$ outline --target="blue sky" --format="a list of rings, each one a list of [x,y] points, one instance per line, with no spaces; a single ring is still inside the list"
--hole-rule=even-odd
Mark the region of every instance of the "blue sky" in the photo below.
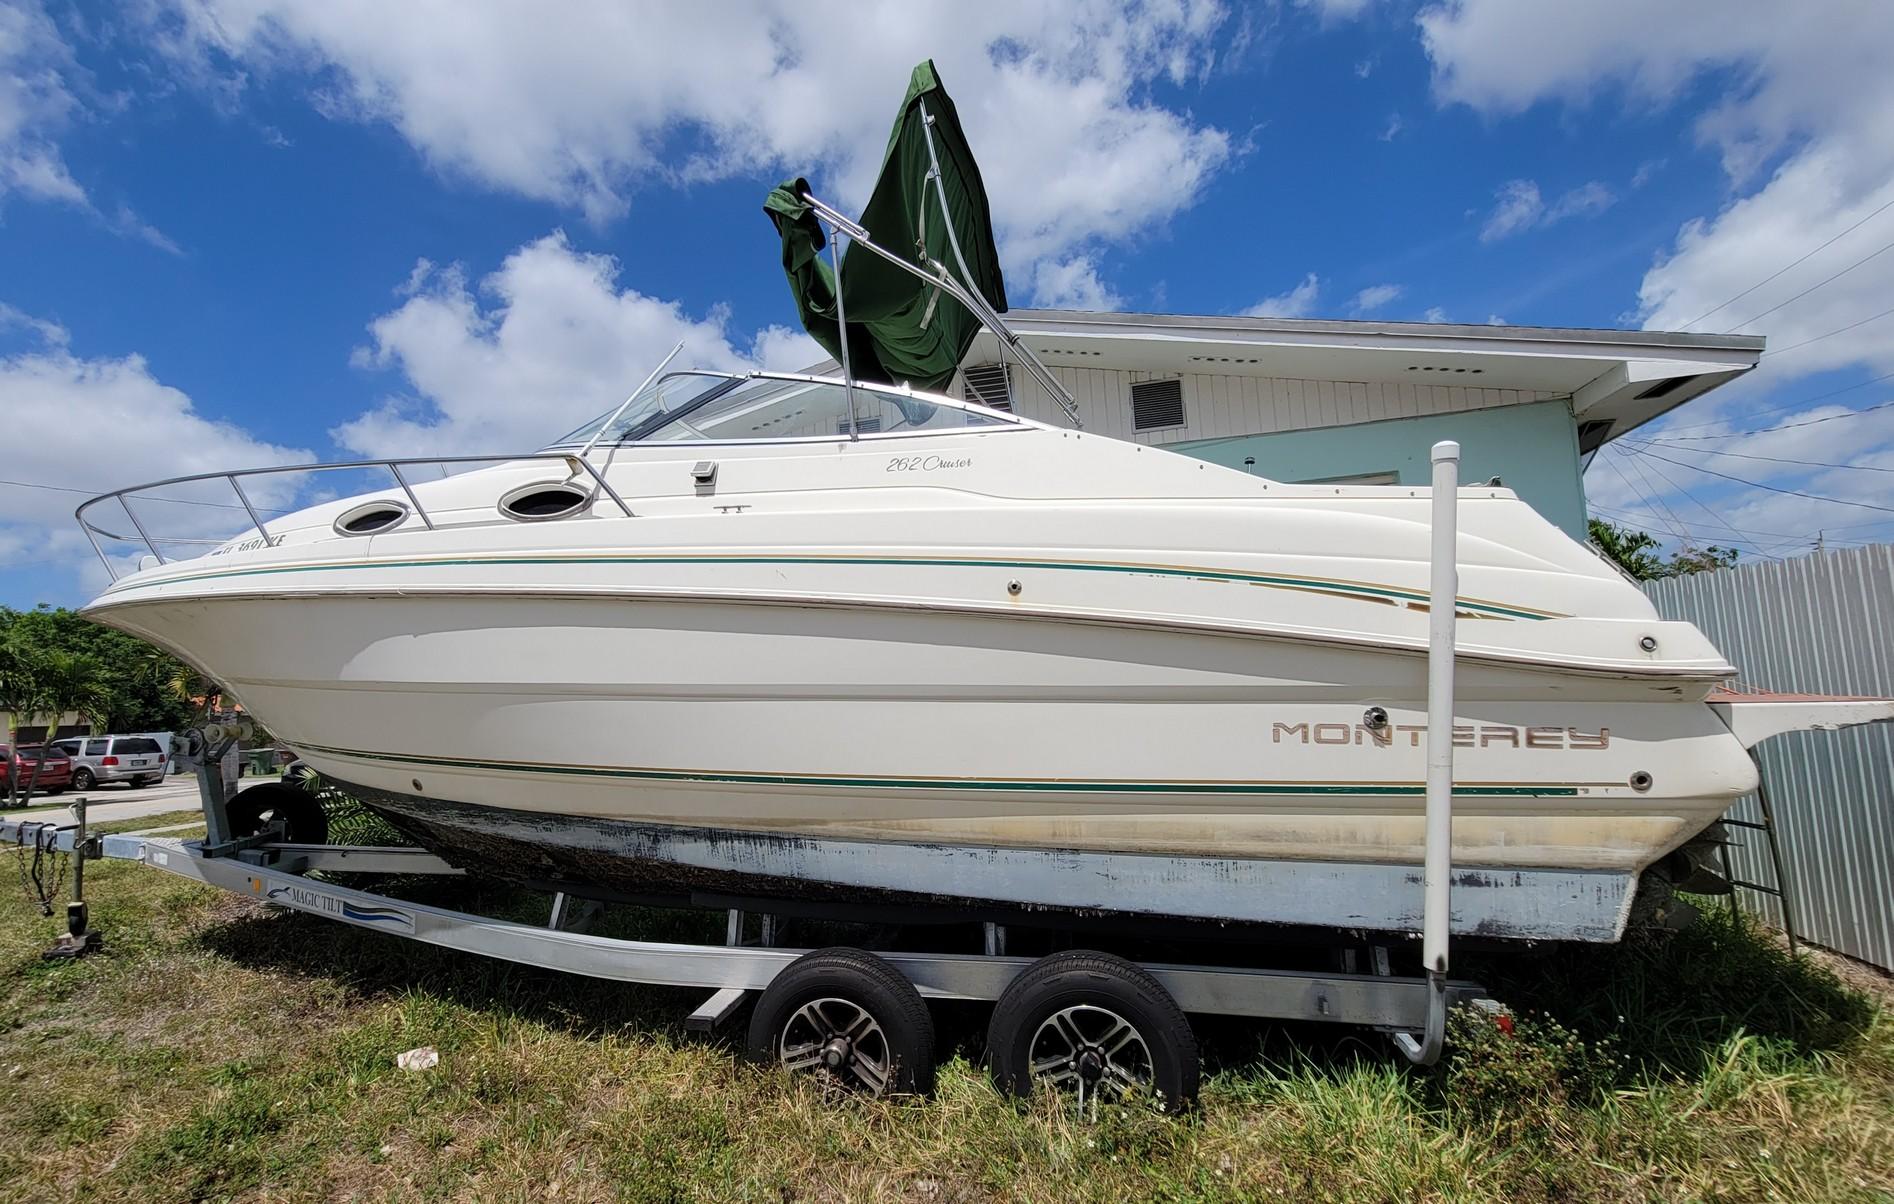
[[[1018,3],[971,21],[953,6],[900,5],[851,23],[811,5],[528,7],[287,0],[155,0],[117,12],[34,0],[0,0],[0,416],[9,435],[0,479],[86,491],[250,462],[520,447],[609,406],[679,337],[699,362],[807,363],[759,199],[776,179],[803,172],[845,201],[859,201],[913,61],[935,56],[986,170],[1014,305],[1677,329],[1813,249],[1816,254],[1690,329],[1759,331],[1785,351],[1749,379],[1600,458],[1588,477],[1594,504],[1676,541],[1741,542],[1751,556],[1894,535],[1894,410],[1849,416],[1894,396],[1876,377],[1894,369],[1894,318],[1840,330],[1885,308],[1894,287],[1893,210],[1894,109],[1884,54],[1894,35],[1887,5],[1829,2],[1824,19],[1780,25],[1765,4],[1374,3]],[[76,602],[98,583],[63,491],[0,484],[0,603]]]

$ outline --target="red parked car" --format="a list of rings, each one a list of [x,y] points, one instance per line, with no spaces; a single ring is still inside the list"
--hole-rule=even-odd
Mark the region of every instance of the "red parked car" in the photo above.
[[[22,792],[32,783],[37,793],[56,795],[64,792],[71,784],[72,762],[68,756],[56,749],[47,754],[41,745],[21,745],[16,750],[0,744],[0,787],[10,794],[16,779]],[[33,777],[34,766],[43,758],[37,778]]]

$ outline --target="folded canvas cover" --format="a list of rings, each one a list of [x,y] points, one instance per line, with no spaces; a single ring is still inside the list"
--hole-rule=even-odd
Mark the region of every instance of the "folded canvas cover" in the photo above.
[[[878,245],[925,268],[926,257],[960,271],[946,225],[950,221],[971,278],[960,281],[1002,313],[1007,306],[985,191],[953,105],[930,59],[916,67],[888,144],[881,171],[859,222]],[[947,387],[981,324],[978,318],[952,296],[853,244],[842,254],[843,308],[847,318],[850,368],[857,379],[939,390]],[[782,261],[805,328],[839,362],[841,347],[834,278],[824,251],[825,235],[804,197],[809,186],[800,178],[783,183],[769,193],[764,206],[781,237]],[[929,175],[932,165],[923,125],[929,115],[947,203],[946,214]]]

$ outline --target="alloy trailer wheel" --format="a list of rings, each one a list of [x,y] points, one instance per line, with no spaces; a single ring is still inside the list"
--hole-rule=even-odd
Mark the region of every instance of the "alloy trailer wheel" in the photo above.
[[[256,835],[271,821],[282,820],[286,831],[285,842],[297,844],[322,844],[327,842],[327,819],[318,800],[306,792],[277,783],[266,782],[241,791],[226,807],[233,838]]]
[[[1196,1100],[1201,1070],[1200,1052],[1186,1017],[1166,990],[1145,971],[1124,959],[1093,951],[1069,951],[1048,956],[1030,966],[1010,984],[995,1006],[988,1032],[988,1055],[997,1087],[1019,1097],[1044,1088],[1073,1095],[1082,1110],[1102,1102],[1141,1101],[1169,1114],[1188,1110]]]
[[[71,780],[71,787],[76,790],[83,791],[90,791],[95,786],[95,777],[89,769],[81,768],[73,773]]]
[[[828,1081],[871,1096],[928,1093],[934,1084],[934,1030],[928,1008],[913,985],[887,961],[861,950],[839,947],[812,951],[793,962],[772,980],[755,1006],[748,1033],[749,1054],[758,1062],[780,1065],[791,1072],[815,1074]]]

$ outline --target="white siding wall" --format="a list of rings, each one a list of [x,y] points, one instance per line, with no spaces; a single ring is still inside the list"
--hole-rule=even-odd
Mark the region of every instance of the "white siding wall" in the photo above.
[[[1171,379],[1165,374],[1052,365],[1051,370],[1077,399],[1087,430],[1117,438],[1158,445],[1193,440],[1239,436],[1507,406],[1559,396],[1549,392],[1402,382],[1398,384],[1306,380],[1218,374],[1188,374],[1181,377],[1186,423],[1183,427],[1141,432],[1133,431],[1130,384],[1144,379]],[[1063,425],[1063,413],[1038,383],[1015,366],[1012,375],[1016,411],[1028,417]]]

